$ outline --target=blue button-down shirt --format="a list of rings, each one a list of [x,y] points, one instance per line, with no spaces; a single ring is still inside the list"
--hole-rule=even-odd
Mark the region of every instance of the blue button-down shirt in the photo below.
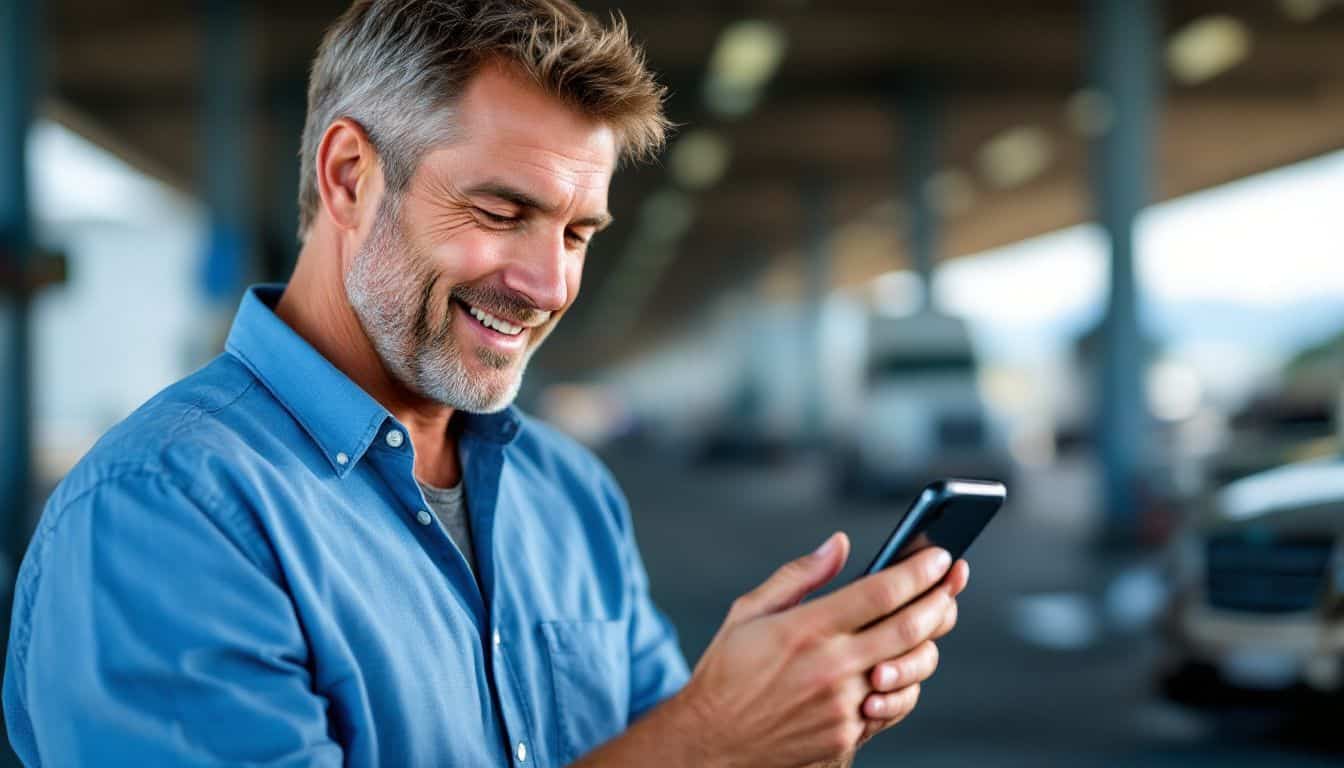
[[[160,394],[107,434],[53,493],[30,545],[18,578],[3,697],[11,743],[27,765],[261,765],[562,766],[607,739],[683,685],[688,674],[672,628],[652,603],[623,497],[604,467],[579,445],[517,411],[455,417],[480,582],[433,515],[413,478],[413,448],[400,423],[272,313],[281,288],[261,286],[246,294],[222,356]]]

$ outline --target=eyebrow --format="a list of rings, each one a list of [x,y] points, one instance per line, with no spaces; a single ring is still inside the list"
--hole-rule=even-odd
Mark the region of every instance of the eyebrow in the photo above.
[[[521,208],[534,210],[547,215],[555,214],[556,207],[544,203],[528,193],[498,181],[487,181],[464,190],[468,196],[486,196],[498,198]],[[597,232],[612,224],[613,217],[605,211],[604,212],[575,220],[571,225],[581,227],[593,227]]]

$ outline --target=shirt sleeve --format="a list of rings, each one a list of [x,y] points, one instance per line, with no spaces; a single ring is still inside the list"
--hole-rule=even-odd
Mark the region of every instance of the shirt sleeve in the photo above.
[[[657,705],[680,690],[689,679],[690,673],[674,627],[654,602],[650,593],[648,576],[634,534],[627,501],[613,479],[608,474],[605,478],[609,497],[616,508],[624,537],[625,571],[632,604],[629,638],[631,664],[629,721],[634,722]]]
[[[26,765],[338,766],[342,752],[329,736],[325,699],[312,691],[302,630],[273,559],[258,556],[266,548],[257,531],[244,535],[246,511],[197,499],[162,472],[132,471],[101,482],[58,506],[49,506],[20,572],[2,696],[12,744]]]

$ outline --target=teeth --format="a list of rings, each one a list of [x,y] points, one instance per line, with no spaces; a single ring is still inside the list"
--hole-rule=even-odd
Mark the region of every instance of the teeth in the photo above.
[[[516,326],[493,316],[474,307],[469,307],[469,313],[480,322],[484,325],[507,335],[514,336],[519,334],[524,329],[520,326]]]

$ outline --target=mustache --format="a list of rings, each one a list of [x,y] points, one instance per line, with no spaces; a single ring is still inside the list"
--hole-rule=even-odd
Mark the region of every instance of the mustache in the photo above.
[[[540,309],[531,301],[519,293],[488,286],[459,285],[454,287],[450,294],[450,299],[455,299],[491,314],[519,324],[531,326],[542,324],[550,318],[551,312]]]

